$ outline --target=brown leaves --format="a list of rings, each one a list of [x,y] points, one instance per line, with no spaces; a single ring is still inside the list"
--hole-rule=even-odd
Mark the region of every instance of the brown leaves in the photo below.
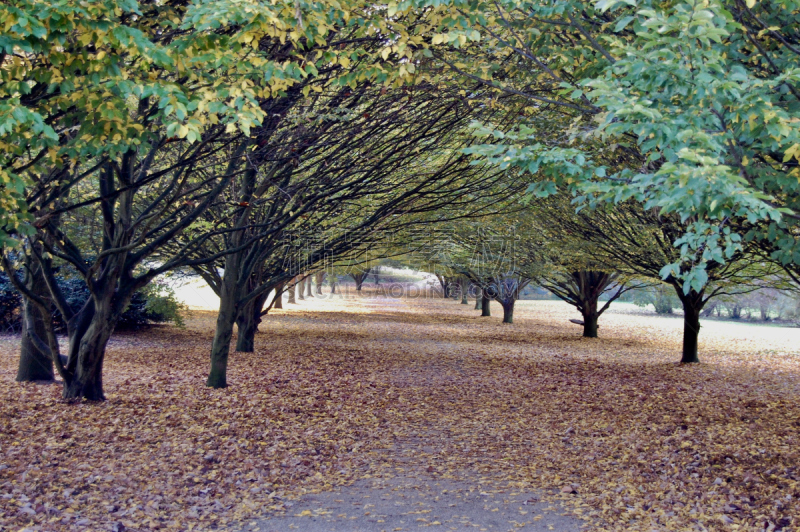
[[[117,335],[109,350],[106,376],[107,404],[61,404],[58,386],[14,383],[17,339],[3,338],[0,353],[0,525],[15,528],[37,525],[47,530],[106,530],[207,529],[266,512],[285,509],[293,497],[368,475],[388,475],[413,465],[443,478],[460,477],[542,491],[543,499],[561,499],[595,527],[637,530],[703,528],[718,530],[791,527],[800,510],[798,356],[774,338],[726,345],[723,335],[704,329],[703,365],[682,368],[674,363],[681,321],[626,314],[605,314],[604,339],[581,339],[566,320],[570,311],[560,304],[521,302],[514,326],[501,326],[498,318],[480,318],[470,309],[450,301],[338,300],[308,301],[301,310],[273,311],[257,337],[257,353],[231,355],[230,389],[218,391],[203,387],[213,314],[196,313],[185,332],[165,327],[135,334]],[[399,445],[416,446],[409,465],[390,452],[375,453]]]

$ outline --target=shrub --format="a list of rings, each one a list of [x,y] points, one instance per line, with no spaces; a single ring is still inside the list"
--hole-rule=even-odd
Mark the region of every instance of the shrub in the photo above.
[[[20,330],[21,318],[21,298],[14,288],[6,275],[0,272],[0,330],[8,332],[15,332]]]
[[[135,330],[153,323],[164,323],[171,322],[180,327],[184,326],[182,314],[186,307],[176,299],[174,291],[164,283],[155,282],[134,293],[128,306],[122,315],[117,325],[117,330]],[[0,274],[0,329],[10,332],[17,332],[21,330],[22,311],[21,313],[22,300],[5,275]],[[59,286],[68,304],[74,308],[80,308],[88,299],[90,294],[83,280],[73,277],[58,277]],[[66,328],[61,313],[54,309],[52,318],[57,332],[65,332]]]
[[[637,306],[644,307],[650,305],[654,306],[656,313],[661,314],[672,314],[674,309],[681,307],[681,303],[676,294],[673,288],[667,285],[660,285],[651,287],[634,290],[631,291],[633,301]]]

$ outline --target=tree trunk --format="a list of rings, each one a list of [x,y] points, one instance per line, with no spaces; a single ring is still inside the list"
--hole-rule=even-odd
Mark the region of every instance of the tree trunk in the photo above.
[[[491,298],[484,294],[481,297],[481,308],[482,312],[481,316],[486,317],[491,316],[491,312],[490,307]]]
[[[279,309],[283,309],[283,293],[284,283],[280,283],[275,289],[276,293],[275,297],[275,301],[272,308]]]
[[[691,305],[684,304],[684,322],[683,345],[681,363],[694,363],[699,362],[698,353],[698,340],[700,327],[699,316],[699,312],[694,309]]]
[[[598,300],[599,294],[595,293],[589,295],[594,296],[585,300],[582,309],[583,320],[584,322],[583,337],[590,338],[598,338]]]
[[[288,290],[288,296],[287,303],[291,304],[295,304],[296,302],[296,290],[297,286],[294,282],[294,279],[289,289]]]
[[[306,297],[308,298],[315,297],[313,296],[312,283],[312,278],[313,277],[309,276],[306,279]]]
[[[71,339],[70,354],[68,362],[70,367],[74,365],[74,372],[69,380],[64,382],[63,398],[69,400],[86,399],[92,401],[101,401],[105,399],[103,391],[102,372],[106,345],[112,333],[117,320],[112,311],[110,296],[103,301],[85,305],[74,319],[81,321],[88,319],[88,326],[84,330],[81,326],[82,334],[77,334]]]
[[[214,388],[227,388],[227,366],[232,335],[235,321],[238,313],[236,299],[231,293],[229,297],[224,284],[220,298],[220,309],[218,315],[214,337],[212,342],[211,357],[211,364],[207,386]]]
[[[19,364],[16,380],[20,382],[31,381],[54,381],[53,361],[48,354],[37,348],[31,337],[33,335],[45,343],[48,333],[47,327],[52,327],[52,308],[47,316],[43,316],[41,309],[23,295],[23,324]],[[27,260],[27,267],[26,284],[28,289],[48,304],[50,295],[41,272],[41,267],[32,260]]]
[[[583,315],[584,321],[583,337],[590,338],[598,338],[598,318],[597,314],[587,313]]]
[[[475,306],[474,309],[478,310],[482,308],[482,297],[480,292],[479,290],[476,294]]]
[[[322,286],[326,276],[326,272],[320,271],[315,274],[316,292],[318,296],[323,294],[322,290]]]
[[[258,327],[261,321],[261,313],[266,302],[269,292],[266,292],[252,300],[242,308],[237,319],[237,340],[236,351],[241,352],[254,352],[255,335],[258,331]]]
[[[297,297],[300,301],[305,299],[305,287],[306,279],[301,277],[301,278],[298,283]]]
[[[459,286],[461,294],[461,304],[468,305],[468,300],[469,280],[465,277],[459,278]]]
[[[223,278],[222,287],[219,297],[219,314],[217,314],[217,326],[214,332],[214,339],[211,343],[211,369],[208,374],[206,385],[212,388],[226,388],[228,384],[228,357],[231,347],[231,338],[233,334],[233,326],[239,313],[239,301],[236,276],[231,270],[231,279]],[[236,257],[229,257],[231,262]],[[227,267],[225,273],[229,273]]]
[[[356,286],[356,291],[361,291],[363,283],[367,276],[367,273],[360,273],[358,274],[351,274],[355,282]]]
[[[336,289],[337,283],[335,278],[332,278],[331,281],[331,294],[336,294]]]
[[[503,313],[503,323],[512,324],[513,322],[513,316],[515,301],[513,297],[508,301],[502,303]]]
[[[697,292],[693,290],[688,294],[684,296],[682,288],[676,285],[675,288],[682,303],[684,314],[684,325],[683,342],[681,363],[695,363],[699,362],[698,351],[698,341],[700,329],[700,315],[705,302],[703,299],[703,292]]]

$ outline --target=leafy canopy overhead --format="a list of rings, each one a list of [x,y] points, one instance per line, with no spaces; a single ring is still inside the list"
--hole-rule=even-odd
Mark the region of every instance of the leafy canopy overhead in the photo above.
[[[537,118],[521,115],[519,129],[510,133],[496,132],[491,124],[480,124],[479,134],[489,136],[486,143],[472,151],[501,166],[516,166],[539,174],[545,180],[531,191],[548,194],[556,190],[546,182],[571,185],[575,193],[592,202],[618,202],[633,198],[665,213],[676,213],[689,224],[686,232],[676,243],[682,251],[681,260],[664,269],[663,275],[680,273],[695,289],[704,284],[702,270],[709,261],[726,261],[739,248],[743,237],[769,240],[776,261],[800,263],[800,248],[796,227],[800,179],[800,49],[797,45],[800,9],[798,1],[704,1],[600,0],[591,3],[503,0],[488,2],[411,0],[390,4],[389,12],[429,8],[432,54],[468,79],[479,79],[502,94],[528,100]],[[606,157],[598,157],[598,146],[605,155],[617,150],[633,160],[622,167],[609,165]],[[558,124],[560,139],[545,141],[552,126]]]

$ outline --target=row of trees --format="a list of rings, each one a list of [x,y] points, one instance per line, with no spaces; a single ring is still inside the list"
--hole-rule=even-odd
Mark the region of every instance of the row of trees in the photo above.
[[[338,256],[365,248],[372,233],[487,213],[496,203],[524,190],[524,184],[511,179],[511,172],[473,163],[464,150],[476,140],[466,131],[471,120],[488,119],[502,123],[509,110],[482,106],[484,88],[474,87],[470,98],[455,89],[423,81],[405,83],[414,70],[412,63],[383,67],[392,30],[364,4],[329,10],[292,2],[248,7],[238,3],[60,3],[45,7],[22,3],[2,9],[13,27],[2,59],[5,105],[29,110],[45,123],[46,134],[31,137],[22,121],[5,136],[18,142],[5,153],[4,171],[24,178],[25,224],[5,226],[14,246],[3,255],[3,263],[25,304],[23,361],[40,367],[53,365],[64,382],[64,398],[103,400],[102,370],[107,341],[134,293],[164,273],[186,269],[202,276],[221,298],[207,385],[224,388],[233,327],[238,323],[241,349],[250,348],[269,293]],[[79,306],[67,301],[56,280],[57,272],[66,269],[83,280],[91,297]],[[54,329],[46,325],[53,306],[65,319],[69,344],[63,362]]]
[[[503,304],[505,321],[512,322],[515,296],[526,283],[538,280],[583,312],[586,336],[596,336],[600,294],[645,280],[670,284],[685,309],[684,362],[696,361],[700,313],[711,298],[757,278],[783,276],[800,282],[799,176],[800,120],[797,7],[790,2],[634,2],[406,0],[382,5],[350,0],[329,5],[301,0],[266,2],[101,1],[48,3],[18,0],[0,6],[5,28],[0,45],[0,240],[3,265],[24,303],[23,362],[54,368],[63,379],[65,399],[103,399],[102,372],[106,343],[134,294],[165,273],[179,271],[199,274],[221,298],[207,385],[224,388],[232,333],[238,326],[241,349],[250,349],[269,296],[333,261],[354,260],[366,253],[393,255],[399,245],[427,253]],[[410,239],[411,227],[444,227],[457,246],[448,257]],[[80,305],[69,302],[56,280],[62,272],[82,280],[90,297]],[[56,310],[64,317],[69,341],[63,362],[55,332],[45,318]],[[477,224],[481,225],[481,266],[470,263],[467,243]],[[503,245],[507,225],[517,227],[513,254]]]

